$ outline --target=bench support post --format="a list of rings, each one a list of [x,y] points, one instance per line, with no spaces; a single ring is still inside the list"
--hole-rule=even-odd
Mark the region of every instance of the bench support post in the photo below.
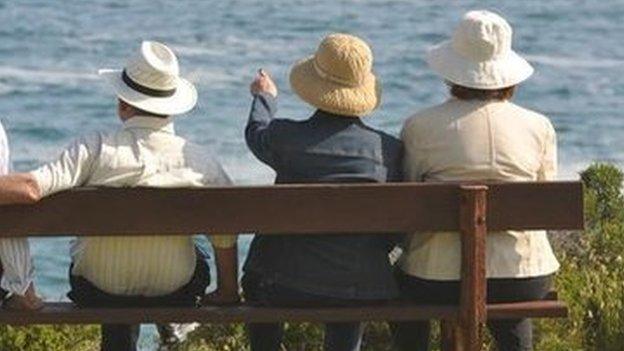
[[[442,321],[442,344],[444,351],[476,351],[481,349],[482,343],[482,332],[483,326],[487,319],[486,314],[486,270],[485,266],[486,244],[486,202],[487,186],[460,186],[460,220],[461,242],[461,276],[459,310],[459,316],[457,321]]]

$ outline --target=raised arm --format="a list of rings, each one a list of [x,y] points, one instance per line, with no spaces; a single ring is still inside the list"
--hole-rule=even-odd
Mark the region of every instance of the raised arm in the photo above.
[[[245,132],[245,136],[248,147],[256,157],[265,163],[271,166],[275,165],[275,156],[272,150],[272,137],[273,119],[277,109],[277,88],[267,72],[261,71],[251,84],[250,91],[253,96],[253,100],[249,117]]]

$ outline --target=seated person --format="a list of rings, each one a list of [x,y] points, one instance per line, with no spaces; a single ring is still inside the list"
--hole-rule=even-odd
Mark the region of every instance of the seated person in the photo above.
[[[193,85],[180,77],[177,58],[168,47],[161,43],[145,41],[123,70],[101,70],[100,75],[109,82],[117,94],[118,114],[124,126],[113,132],[98,132],[81,137],[62,152],[59,158],[29,173],[17,174],[0,178],[0,203],[8,203],[12,199],[18,199],[22,202],[33,202],[54,193],[78,186],[146,187],[200,187],[210,185],[228,185],[232,182],[219,163],[206,151],[176,134],[172,116],[186,113],[196,105],[197,94]],[[73,243],[70,276],[71,290],[67,296],[81,306],[193,306],[204,294],[209,281],[209,270],[204,256],[196,247],[190,235],[152,236],[122,236],[80,237]],[[218,292],[213,296],[216,301],[236,301],[238,297],[235,236],[209,236],[215,249],[218,272]],[[135,350],[139,326],[121,325],[103,325],[102,330],[102,350],[118,351]]]
[[[370,113],[380,104],[380,86],[372,70],[373,57],[369,46],[359,38],[344,34],[331,34],[322,41],[315,55],[294,65],[290,75],[291,86],[301,99],[315,107],[316,111],[306,120],[275,119],[277,88],[266,72],[261,72],[251,86],[253,102],[245,133],[247,144],[256,157],[274,169],[277,174],[276,183],[379,183],[401,180],[402,144],[398,139],[366,125],[362,118]],[[254,237],[244,269],[243,288],[246,300],[256,304],[278,306],[301,305],[355,305],[394,298],[398,294],[388,255],[393,243],[391,236],[334,234],[325,236],[296,236],[264,235],[260,233]],[[360,350],[362,330],[360,322],[328,323],[325,327],[325,350]],[[284,326],[278,323],[254,324],[248,326],[252,351],[270,351],[279,349]]]
[[[532,74],[533,68],[511,49],[512,31],[508,23],[500,16],[487,11],[471,11],[463,17],[450,42],[445,42],[429,51],[427,58],[429,66],[448,82],[452,97],[443,103],[417,113],[406,121],[402,133],[402,138],[405,145],[405,175],[408,180],[429,182],[460,181],[546,181],[555,179],[557,166],[555,131],[548,118],[510,102],[516,86]],[[508,302],[541,299],[549,292],[553,275],[559,268],[545,231],[506,231],[487,234],[487,299],[491,302]],[[417,233],[409,238],[400,265],[399,283],[403,294],[415,301],[430,304],[455,304],[459,302],[459,287],[461,252],[459,233]],[[488,325],[500,351],[532,350],[532,327],[529,319],[489,321]],[[400,350],[427,350],[429,341],[429,322],[424,322],[399,323],[396,329],[396,343]]]

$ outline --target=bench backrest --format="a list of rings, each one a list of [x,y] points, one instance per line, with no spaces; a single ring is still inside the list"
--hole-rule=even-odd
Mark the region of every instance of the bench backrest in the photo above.
[[[478,350],[481,345],[481,328],[486,319],[486,277],[485,264],[487,231],[542,229],[583,229],[583,202],[582,187],[579,182],[552,182],[548,183],[492,183],[479,185],[402,183],[398,184],[285,185],[279,186],[188,189],[156,189],[136,188],[78,189],[54,195],[34,205],[0,207],[0,236],[18,236],[31,235],[44,236],[68,234],[82,235],[159,233],[166,234],[259,232],[265,234],[288,233],[292,234],[337,233],[374,233],[432,231],[457,231],[461,232],[462,248],[461,285],[459,311],[450,338],[445,330],[445,340],[453,340],[447,349]]]
[[[81,188],[53,195],[33,205],[0,206],[0,236],[38,236],[118,234],[157,233],[167,234],[251,232],[300,234],[305,233],[340,232],[358,233],[377,232],[406,232],[430,230],[460,230],[460,184],[435,184],[401,183],[397,184],[332,185],[287,185],[273,186],[187,189],[119,188]],[[487,183],[487,226],[490,231],[513,229],[577,229],[583,227],[582,186],[577,182],[553,182],[549,183]]]

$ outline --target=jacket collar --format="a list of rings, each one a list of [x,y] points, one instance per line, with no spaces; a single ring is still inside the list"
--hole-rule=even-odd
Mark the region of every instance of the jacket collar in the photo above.
[[[319,109],[314,112],[314,113],[311,117],[311,119],[322,119],[337,120],[341,120],[345,122],[356,123],[361,123],[361,119],[359,117],[355,116],[349,116],[336,114],[325,111]]]
[[[123,127],[125,129],[147,129],[155,131],[160,131],[172,134],[175,134],[175,132],[172,118],[160,118],[144,116],[134,116],[124,122]]]

